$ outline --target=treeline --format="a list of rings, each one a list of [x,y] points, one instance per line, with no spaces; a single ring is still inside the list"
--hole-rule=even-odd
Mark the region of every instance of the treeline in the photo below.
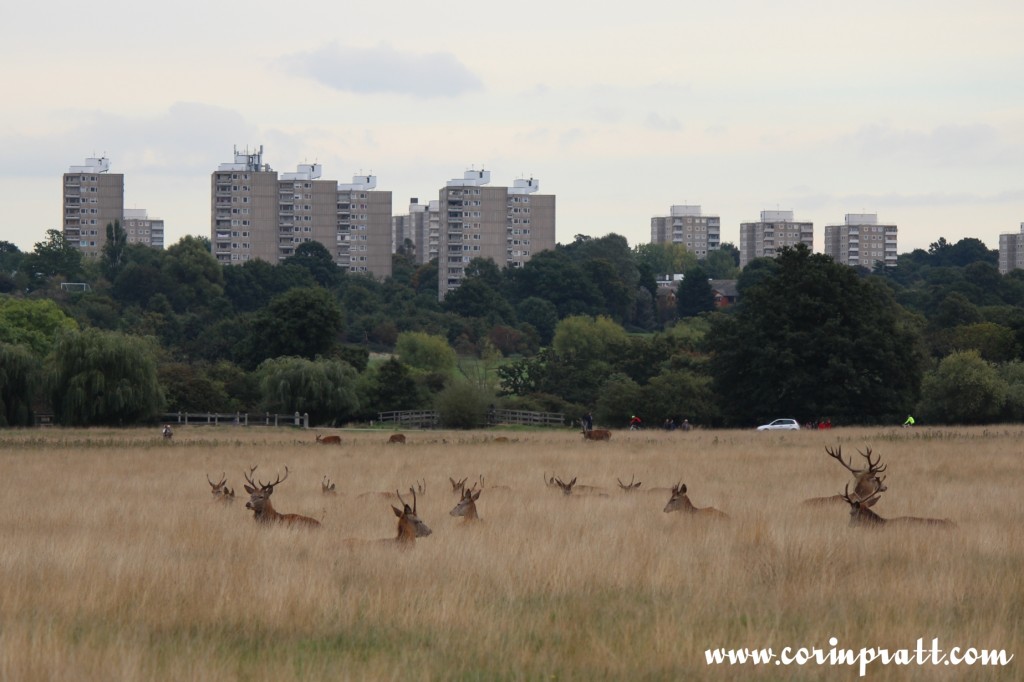
[[[278,266],[258,261],[223,268],[212,256],[207,239],[186,237],[164,251],[128,244],[119,225],[113,224],[101,258],[88,262],[54,230],[28,254],[0,241],[0,425],[30,425],[36,412],[52,412],[59,423],[76,425],[145,423],[163,411],[308,412],[313,423],[326,425],[373,419],[379,411],[436,408],[446,426],[469,427],[483,422],[490,406],[565,412],[575,418],[590,410],[600,426],[621,427],[636,413],[650,425],[672,420],[715,426],[745,426],[781,416],[846,423],[899,423],[911,412],[923,423],[978,423],[1024,419],[1024,275],[997,273],[997,254],[973,238],[901,255],[896,268],[853,269],[801,248],[750,263],[740,274],[737,250],[729,244],[700,261],[680,246],[643,244],[631,249],[622,236],[585,237],[536,255],[522,269],[500,269],[491,261],[473,260],[462,285],[442,302],[437,301],[437,263],[417,266],[404,247],[394,257],[393,276],[383,281],[341,272],[321,244],[309,241]],[[717,311],[708,279],[737,279],[740,303]],[[686,278],[670,291],[658,291],[657,276],[685,272]]]

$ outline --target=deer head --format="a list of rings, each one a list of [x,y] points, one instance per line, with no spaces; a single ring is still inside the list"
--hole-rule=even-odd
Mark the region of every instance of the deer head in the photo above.
[[[840,447],[834,451],[826,446],[826,454],[835,459],[854,476],[856,482],[854,493],[859,499],[866,501],[875,495],[879,495],[887,489],[884,483],[884,477],[878,476],[888,468],[880,463],[880,457],[872,461],[872,452],[870,448],[866,448],[866,452],[857,451],[866,461],[868,467],[859,469],[852,467],[852,462],[843,461]],[[868,506],[878,501],[876,497]]]
[[[470,522],[479,520],[475,503],[479,498],[482,491],[475,491],[472,489],[465,489],[459,502],[450,512],[451,516],[459,517],[460,516],[464,517],[466,522]]]
[[[414,488],[410,487],[413,498],[413,506],[407,504],[396,489],[396,495],[403,506],[401,510],[392,505],[392,509],[399,520],[397,541],[402,542],[412,542],[417,537],[427,537],[433,532],[418,516],[416,509],[416,492]]]
[[[336,485],[325,475],[322,481],[322,493],[330,495],[336,494]]]
[[[556,484],[561,490],[564,495],[568,496],[572,494],[572,490],[576,483],[577,479],[575,476],[569,483],[565,483],[559,478],[555,478],[554,480]]]
[[[640,481],[634,483],[634,478],[635,477],[631,476],[631,480],[629,484],[624,484],[621,480],[617,478],[618,484],[621,489],[625,492],[632,492],[638,490],[642,484]]]
[[[245,507],[254,511],[257,517],[262,515],[269,510],[273,513],[273,508],[270,502],[270,498],[273,493],[276,486],[288,478],[289,470],[286,465],[284,479],[279,474],[276,481],[269,483],[263,483],[261,480],[258,485],[253,479],[252,475],[255,471],[257,467],[253,466],[245,476],[247,483],[244,488],[251,496]]]

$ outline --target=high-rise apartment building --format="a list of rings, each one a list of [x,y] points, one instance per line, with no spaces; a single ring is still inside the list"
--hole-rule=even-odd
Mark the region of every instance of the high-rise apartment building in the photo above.
[[[897,263],[897,225],[878,225],[877,214],[847,214],[843,225],[826,225],[824,233],[824,254],[832,257],[835,262],[853,266],[861,266],[873,269],[878,262],[890,267],[895,267]]]
[[[802,243],[813,250],[813,223],[794,221],[792,211],[766,211],[761,212],[759,222],[740,223],[740,267],[742,268],[753,259],[761,257],[774,257],[783,247],[792,247]]]
[[[164,238],[164,223],[163,219],[149,216],[147,209],[124,209],[123,216],[120,224],[126,235],[127,242],[147,245],[154,248],[163,249],[165,245]]]
[[[463,178],[450,180],[439,194],[439,298],[443,299],[447,293],[460,285],[465,276],[465,268],[473,258],[489,258],[500,267],[522,267],[536,252],[555,247],[555,195],[538,195],[539,181],[535,178],[516,180],[513,187],[489,187],[490,171],[466,171]]]
[[[677,244],[682,245],[699,258],[705,258],[709,251],[720,249],[721,239],[720,217],[716,216],[703,216],[699,205],[672,205],[668,217],[651,217],[651,244]]]
[[[392,248],[396,253],[399,248],[411,244],[414,251],[414,262],[421,265],[429,262],[438,257],[439,231],[439,204],[438,200],[432,200],[425,204],[420,204],[418,198],[410,198],[409,214],[400,216],[394,216],[392,220]]]
[[[235,151],[233,162],[221,164],[211,177],[212,243],[215,257],[223,264],[238,264],[257,259],[276,264],[294,254],[296,248],[304,242],[317,241],[329,251],[337,265],[345,270],[385,277],[391,275],[391,192],[374,191],[377,179],[373,176],[355,176],[353,183],[344,184],[322,179],[321,164],[299,164],[295,172],[278,173],[263,161],[262,145],[255,153]]]
[[[1006,274],[1015,269],[1024,268],[1024,223],[1021,224],[1019,233],[1006,233],[1000,234],[999,241],[999,273]]]
[[[348,184],[337,184],[337,242],[336,261],[339,266],[352,273],[370,274],[378,278],[389,277],[392,273],[392,192],[376,190],[376,177],[371,175],[353,176],[353,182]]]
[[[215,258],[224,265],[235,265],[259,258],[275,265],[278,261],[279,203],[277,173],[262,161],[263,146],[254,153],[234,151],[234,162],[221,164],[211,176],[211,242]],[[287,231],[282,233],[281,240],[287,240],[287,248],[294,248],[291,232],[293,225],[288,223]]]
[[[106,225],[122,220],[124,213],[124,174],[110,173],[110,160],[104,157],[98,158],[87,158],[83,166],[71,166],[63,176],[63,235],[69,244],[79,249],[86,258],[97,258],[101,253],[106,240]]]

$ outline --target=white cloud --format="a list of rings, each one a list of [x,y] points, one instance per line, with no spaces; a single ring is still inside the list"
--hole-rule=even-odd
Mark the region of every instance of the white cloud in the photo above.
[[[399,94],[422,98],[453,97],[482,89],[483,84],[480,78],[464,65],[452,53],[438,52],[419,54],[399,51],[385,44],[370,48],[355,48],[332,43],[315,50],[286,56],[282,61],[289,70],[306,76],[337,90],[363,94]]]

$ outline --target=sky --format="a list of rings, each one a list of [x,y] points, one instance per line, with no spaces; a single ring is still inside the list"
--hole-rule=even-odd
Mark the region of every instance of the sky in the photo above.
[[[309,0],[292,5],[264,0],[234,3],[187,0],[165,3],[48,1],[7,4],[0,26],[0,84],[6,97],[0,111],[0,238],[28,252],[61,224],[62,174],[89,157],[105,157],[125,179],[125,205],[164,219],[167,246],[187,235],[210,236],[210,174],[240,151],[264,148],[263,161],[279,172],[295,171],[299,163],[321,163],[324,178],[349,183],[354,175],[376,174],[378,190],[392,191],[394,215],[407,213],[409,198],[436,199],[441,186],[470,169],[489,169],[493,186],[511,186],[516,178],[538,178],[541,193],[557,195],[557,242],[619,233],[633,246],[650,241],[650,218],[668,215],[673,204],[701,205],[704,215],[720,216],[722,241],[739,244],[739,224],[758,220],[762,210],[792,211],[795,220],[814,222],[816,250],[821,250],[825,225],[842,224],[847,213],[876,213],[880,224],[897,224],[899,253],[974,236],[995,250],[1000,233],[1019,233],[1024,219],[1024,8],[1020,0],[861,0],[713,0],[601,3],[523,0],[507,4],[404,0],[363,3]]]

